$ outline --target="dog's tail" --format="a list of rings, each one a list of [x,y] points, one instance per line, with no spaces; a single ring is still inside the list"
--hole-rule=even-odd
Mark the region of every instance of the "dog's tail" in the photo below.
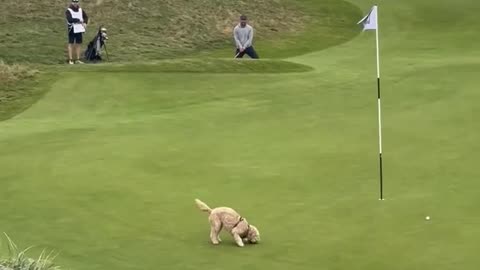
[[[199,209],[202,211],[206,212],[211,213],[212,209],[206,204],[198,199],[195,199],[195,202]]]

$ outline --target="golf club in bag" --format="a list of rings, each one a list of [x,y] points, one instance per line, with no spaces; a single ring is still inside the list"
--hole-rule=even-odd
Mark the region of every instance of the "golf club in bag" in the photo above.
[[[109,60],[108,56],[108,52],[106,46],[106,40],[108,40],[107,30],[105,27],[101,26],[93,40],[89,42],[86,50],[84,54],[86,62],[87,61],[95,62],[99,61],[103,61],[102,60],[101,54],[102,48],[105,48],[106,56],[107,56],[107,60]]]

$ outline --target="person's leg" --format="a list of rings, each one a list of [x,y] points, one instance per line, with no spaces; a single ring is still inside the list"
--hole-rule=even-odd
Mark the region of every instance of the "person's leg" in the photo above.
[[[77,55],[76,62],[78,63],[82,63],[84,62],[80,61],[81,49],[81,45],[83,42],[83,38],[82,33],[77,33],[76,36],[76,57]]]
[[[69,60],[68,58],[69,64],[73,64],[73,55],[72,57],[73,51],[72,53],[73,49],[73,45],[74,44],[70,43],[68,45],[68,54]]]
[[[248,56],[249,56],[253,59],[257,59],[259,58],[258,55],[253,47],[254,46],[249,46],[251,47],[246,48],[245,52],[246,52]]]
[[[69,64],[73,64],[73,49],[74,39],[73,32],[69,31],[68,34],[68,54],[69,60],[68,58]]]
[[[80,44],[76,44],[76,62],[78,63],[82,62],[80,60],[81,46]]]

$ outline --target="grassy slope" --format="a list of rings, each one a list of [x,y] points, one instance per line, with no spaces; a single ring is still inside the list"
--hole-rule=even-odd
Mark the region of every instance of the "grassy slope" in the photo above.
[[[312,68],[298,64],[275,61],[266,61],[251,63],[227,61],[219,58],[231,58],[232,43],[231,38],[231,31],[240,13],[245,12],[252,18],[251,22],[256,28],[256,46],[262,58],[281,58],[329,47],[351,39],[359,30],[349,27],[353,22],[352,18],[360,16],[358,8],[345,2],[330,0],[319,3],[312,1],[303,1],[299,3],[288,0],[277,1],[266,0],[251,2],[223,1],[131,1],[119,5],[110,0],[98,0],[83,3],[91,18],[90,29],[96,29],[105,20],[110,31],[110,39],[108,43],[110,60],[117,64],[113,69],[118,70],[127,64],[136,71],[191,72],[240,72],[244,73],[259,72],[265,73],[294,72],[310,71]],[[7,1],[0,11],[0,35],[6,37],[0,41],[0,60],[34,64],[30,69],[40,69],[45,75],[41,78],[37,77],[33,80],[19,80],[11,84],[0,84],[0,96],[9,96],[8,104],[3,101],[1,105],[0,119],[7,119],[27,108],[47,91],[53,79],[59,72],[73,70],[60,64],[53,67],[42,64],[63,63],[65,58],[65,44],[63,15],[56,14],[58,10],[63,10],[63,1],[31,3]],[[36,18],[35,23],[24,18],[32,16]],[[95,33],[90,31],[86,38],[87,42]],[[104,70],[112,68],[101,66],[93,70]],[[172,57],[177,60],[154,61]],[[155,65],[145,66],[145,60]],[[188,59],[179,60],[180,56]],[[200,55],[203,59],[197,60]]]
[[[478,54],[471,45],[478,37],[473,29],[478,2],[462,0],[454,7],[447,1],[409,1],[381,3],[382,71],[384,118],[386,201],[377,201],[376,105],[373,31],[344,45],[289,59],[316,68],[315,72],[296,74],[203,74],[107,73],[82,73],[64,78],[53,85],[46,97],[18,117],[1,124],[0,145],[1,216],[0,227],[21,243],[33,243],[61,250],[60,262],[75,269],[224,269],[227,264],[232,269],[256,268],[300,269],[476,269],[479,262],[476,251],[479,236],[477,210],[479,200],[476,164],[480,157],[477,150],[478,119]],[[213,206],[223,204],[235,206],[262,230],[264,243],[242,250],[232,247],[230,238],[224,237],[226,244],[214,249],[207,242],[208,229],[205,218],[193,205],[193,197],[200,197]],[[354,2],[367,11],[371,3],[362,0]],[[423,221],[425,215],[433,216],[431,222]],[[454,25],[450,17],[459,18]]]
[[[0,63],[0,121],[7,119],[21,112],[37,101],[46,91],[44,85],[39,85],[40,81],[45,82],[53,77],[45,75],[39,78],[38,70],[27,66],[19,65],[7,65],[1,62]]]
[[[274,0],[241,1],[227,0],[165,0],[161,1],[151,0],[137,0],[125,1],[120,4],[113,0],[87,1],[83,4],[92,21],[85,39],[87,42],[92,39],[98,26],[103,24],[109,29],[110,37],[108,49],[112,61],[150,60],[177,57],[215,48],[232,48],[233,42],[231,32],[241,13],[247,13],[256,29],[256,40],[263,41],[265,45],[274,45],[275,50],[261,51],[263,56],[271,57],[292,47],[289,39],[279,38],[288,35],[296,36],[311,29],[312,23],[317,28],[315,39],[323,38],[321,47],[339,43],[347,39],[345,24],[350,21],[349,14],[359,11],[350,5],[331,4],[334,0],[323,1],[314,9],[310,9],[312,3],[305,6],[297,5],[295,1],[287,0],[278,1]],[[0,13],[0,36],[6,37],[0,41],[0,56],[6,61],[42,63],[63,63],[66,58],[66,39],[64,18],[65,2],[59,0],[44,2],[21,2],[8,0],[2,6]],[[335,14],[342,23],[334,22],[331,17]],[[298,47],[293,53],[304,52],[304,48]],[[27,18],[36,17],[35,24]],[[350,30],[351,36],[357,32]],[[310,46],[307,39],[304,45]],[[337,36],[338,30],[342,30],[341,34]]]

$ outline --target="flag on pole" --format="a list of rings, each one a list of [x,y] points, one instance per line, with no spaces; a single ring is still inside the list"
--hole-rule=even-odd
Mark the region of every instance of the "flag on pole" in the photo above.
[[[378,13],[378,9],[377,5],[374,5],[368,14],[360,20],[357,24],[363,24],[363,31],[370,30],[375,30],[376,34],[376,53],[377,75],[377,92],[378,116],[379,150],[379,163],[380,185],[380,200],[384,200],[383,195],[383,170],[382,151],[383,153],[382,146],[382,132],[381,109],[380,81],[380,63],[379,44],[379,40]]]
[[[373,6],[370,12],[363,18],[356,24],[358,24],[362,23],[364,28],[363,27],[363,31],[368,30],[376,30],[378,29],[377,14],[377,5]]]

